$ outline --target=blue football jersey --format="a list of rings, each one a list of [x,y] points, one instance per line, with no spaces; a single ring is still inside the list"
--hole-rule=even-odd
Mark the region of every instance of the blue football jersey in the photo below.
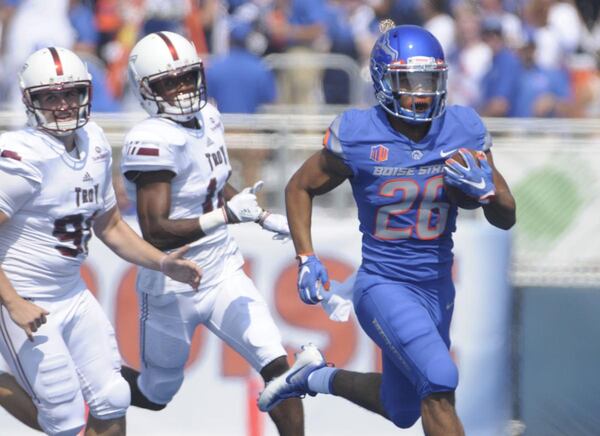
[[[453,257],[451,236],[455,229],[457,208],[449,203],[443,184],[443,162],[460,148],[486,151],[491,145],[491,139],[481,119],[473,109],[460,106],[449,106],[441,117],[434,119],[427,135],[417,144],[392,128],[387,119],[385,111],[378,105],[368,110],[346,110],[334,120],[325,135],[324,146],[341,159],[354,173],[349,179],[357,206],[362,238],[362,268],[369,272],[389,277],[412,281],[430,280],[450,275]]]

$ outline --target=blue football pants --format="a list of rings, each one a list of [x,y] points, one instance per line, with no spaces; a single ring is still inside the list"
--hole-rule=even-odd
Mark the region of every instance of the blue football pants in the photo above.
[[[451,277],[420,283],[400,282],[360,270],[357,276],[354,293],[354,306],[359,321],[363,329],[382,351],[383,367],[381,398],[388,418],[398,426],[404,428],[411,427],[419,417],[421,400],[432,393],[454,391],[458,382],[458,371],[450,356],[449,328],[452,315],[455,292]]]

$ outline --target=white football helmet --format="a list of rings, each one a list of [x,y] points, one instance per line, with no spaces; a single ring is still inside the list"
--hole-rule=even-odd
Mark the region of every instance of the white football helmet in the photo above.
[[[175,33],[165,31],[150,34],[139,41],[135,46],[130,54],[128,67],[129,77],[135,93],[144,109],[151,115],[156,115],[173,119],[177,121],[188,121],[207,103],[206,88],[203,65],[193,44],[185,38]],[[169,79],[175,79],[175,88],[179,88],[180,78],[187,76],[189,73],[193,73],[194,86],[191,92],[177,92],[168,102],[161,94],[159,89],[163,83]]]
[[[29,125],[60,136],[67,135],[86,124],[89,120],[91,105],[91,76],[88,72],[86,64],[75,54],[68,49],[57,47],[48,47],[38,50],[29,56],[19,73],[19,83],[27,113]],[[66,98],[57,98],[62,101],[52,107],[45,107],[41,100],[43,95],[54,93],[58,96],[62,94],[68,94],[70,90],[77,92],[75,103],[65,103]]]

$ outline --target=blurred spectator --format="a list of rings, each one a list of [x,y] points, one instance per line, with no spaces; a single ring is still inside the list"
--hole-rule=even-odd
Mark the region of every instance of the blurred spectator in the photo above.
[[[0,104],[6,105],[10,96],[13,106],[21,105],[16,74],[28,54],[43,46],[57,45],[72,49],[85,59],[93,79],[93,111],[116,111],[128,109],[124,96],[125,72],[130,47],[144,34],[164,30],[176,31],[193,40],[199,53],[212,55],[212,62],[207,62],[208,92],[223,112],[255,112],[260,105],[272,102],[276,94],[272,73],[266,71],[255,49],[268,41],[268,53],[294,54],[288,65],[277,64],[278,103],[297,104],[349,104],[356,95],[345,70],[333,68],[324,70],[313,62],[312,53],[332,53],[347,55],[362,66],[367,61],[374,39],[378,36],[377,21],[389,17],[399,24],[421,24],[440,40],[450,67],[448,75],[449,103],[475,107],[487,116],[507,116],[531,113],[537,116],[583,116],[600,113],[600,0],[208,0],[4,0],[0,5],[2,36],[0,71]],[[552,95],[564,96],[564,79],[569,76],[569,104],[559,97],[551,111],[532,108],[527,102],[546,90]],[[537,84],[515,92],[517,78],[512,68],[520,68],[519,56],[510,50],[522,46],[525,26],[534,28],[533,40],[528,34],[527,47],[521,51],[525,80]],[[233,16],[238,24],[248,5],[260,11],[257,22],[244,31],[228,26]],[[534,60],[529,59],[531,47],[536,47]],[[485,17],[485,32],[481,32],[481,18]],[[542,99],[548,108],[554,104],[548,99]],[[362,103],[373,98],[370,91]],[[267,38],[258,37],[261,30]]]
[[[100,40],[103,44],[98,50],[102,58],[107,63],[107,84],[112,95],[118,98],[122,98],[126,80],[126,71],[129,52],[137,40],[144,19],[144,0],[129,0],[125,2],[116,2],[112,0],[98,0],[97,7],[99,19]]]
[[[204,38],[206,51],[216,55],[225,54],[228,48],[227,43],[229,30],[228,27],[228,13],[225,0],[200,0],[196,13],[197,22],[202,26],[203,31],[200,36]],[[204,52],[198,44],[197,38],[193,38],[194,29],[188,25],[188,33],[201,53]],[[195,7],[196,2],[191,2],[193,7]]]
[[[548,11],[548,25],[552,32],[558,35],[563,55],[568,55],[576,52],[580,45],[584,24],[573,1],[571,0],[548,0],[550,4]]]
[[[219,40],[218,44],[213,42],[210,46],[212,52],[220,54],[226,51],[227,30],[223,32],[221,28],[226,25],[226,11],[223,1],[217,0],[196,1],[184,0],[143,0],[143,11],[144,19],[137,37],[138,40],[151,33],[163,31],[169,31],[184,35],[193,42],[197,50],[201,54],[207,53],[209,49],[205,31],[206,30]]]
[[[145,0],[145,18],[141,33],[138,38],[139,39],[148,34],[161,31],[169,31],[177,33],[182,33],[182,26],[185,18],[190,11],[190,2],[187,0]]]
[[[519,117],[567,117],[572,115],[572,104],[568,72],[563,69],[551,69],[537,65],[535,59],[535,52],[536,48],[534,35],[530,34],[525,37],[523,46],[519,52],[522,64],[521,74],[519,80],[519,87],[515,101],[512,115]]]
[[[583,31],[583,23],[574,5],[569,1],[545,0],[530,0],[525,7],[523,13],[526,23],[536,29],[536,63],[541,66],[552,68],[561,67],[565,60],[578,49],[581,42]]]
[[[455,48],[455,24],[454,20],[447,12],[447,0],[423,0],[421,3],[421,13],[424,22],[423,26],[436,37],[442,46],[444,52],[447,56],[454,52]]]
[[[374,42],[377,37],[371,30],[375,17],[375,13],[371,7],[358,0],[330,0],[327,5],[325,18],[325,22],[330,45],[329,52],[345,55],[360,63],[367,59]],[[350,82],[348,73],[340,69],[326,69],[323,76],[323,90],[326,104],[345,104],[356,103],[350,101]]]
[[[119,101],[113,97],[107,83],[106,73],[107,73],[105,66],[100,59],[95,56],[86,53],[78,52],[81,59],[85,62],[92,77],[92,86],[93,90],[92,95],[92,110],[95,112],[119,112],[121,109],[121,105]]]
[[[521,63],[514,51],[506,46],[503,36],[502,22],[496,17],[486,17],[482,23],[482,34],[483,40],[491,48],[493,55],[491,64],[481,83],[482,89],[482,102],[480,108],[481,116],[500,117],[505,117],[514,115],[514,106],[519,88],[519,80],[521,68]]]
[[[600,16],[600,2],[597,0],[577,0],[576,5],[580,15],[587,29],[591,29],[600,24],[599,20]]]
[[[231,24],[230,37],[230,52],[226,55],[212,60],[206,74],[208,95],[214,99],[219,110],[225,113],[255,113],[260,105],[273,102],[276,96],[275,79],[272,73],[264,64],[258,55],[247,49],[252,42],[252,37],[256,38],[255,31],[251,22],[233,19]]]
[[[396,25],[409,24],[422,25],[423,21],[420,12],[420,0],[377,0],[378,5],[374,5],[377,10],[379,19],[384,19],[388,18],[393,20]]]
[[[71,0],[71,6],[69,9],[69,19],[75,33],[75,49],[81,52],[86,52],[95,55],[99,40],[99,35],[96,24],[93,10],[88,5],[81,1]]]
[[[99,39],[99,34],[97,30],[93,12],[90,7],[82,2],[71,0],[72,7],[69,12],[69,18],[76,35],[76,40],[73,49],[82,59],[87,64],[88,70],[92,77],[92,107],[94,112],[116,112],[120,111],[120,104],[113,96],[107,84],[105,64],[96,56]]]
[[[323,18],[325,14],[324,2],[321,0],[274,0],[273,5],[273,9],[270,14],[266,17],[266,26],[268,34],[272,44],[278,52],[291,48],[299,47],[314,49],[315,45],[324,34]]]
[[[233,15],[236,11],[237,8],[252,0],[228,0],[226,1],[227,5],[227,10],[229,15]]]
[[[95,11],[96,22],[98,33],[98,52],[105,61],[108,61],[102,54],[104,50],[104,46],[114,40],[123,24],[120,11],[118,0],[96,0]]]
[[[548,12],[550,5],[549,0],[530,0],[525,6],[523,10],[523,15],[526,25],[535,29],[536,47],[536,62],[538,65],[553,66],[557,64],[561,57],[561,50],[559,38],[557,34],[551,31],[548,25]]]
[[[502,0],[481,0],[480,3],[481,15],[484,17],[494,17],[500,20],[502,26],[502,30],[504,38],[508,47],[515,48],[522,46],[523,31],[522,26],[522,20],[516,15],[507,11],[504,6]]]
[[[184,20],[188,38],[192,41],[196,48],[198,53],[202,55],[208,53],[208,47],[206,37],[203,26],[203,19],[205,12],[196,1],[190,1],[189,3],[190,7],[187,15]]]
[[[303,66],[302,56],[311,53],[324,43],[325,29],[323,22],[325,12],[323,0],[275,0],[273,10],[266,18],[266,27],[268,36],[270,40],[270,46],[274,49],[295,55],[295,60],[293,64],[279,74],[279,89],[281,94],[279,100],[284,103],[299,104],[314,104],[318,102],[321,82],[321,72],[319,68]]]
[[[482,41],[481,34],[480,17],[475,7],[467,3],[460,3],[453,10],[456,21],[456,48],[454,52],[446,53],[446,58],[449,64],[448,77],[449,103],[475,107],[479,106],[481,99],[481,80],[489,68],[492,57],[492,52],[489,46]]]
[[[75,40],[75,35],[68,18],[69,0],[4,0],[1,7],[2,27],[2,45],[1,49],[3,70],[2,75],[3,100],[13,107],[21,108],[21,96],[17,78],[18,72],[29,55],[38,49],[53,45],[71,49]]]

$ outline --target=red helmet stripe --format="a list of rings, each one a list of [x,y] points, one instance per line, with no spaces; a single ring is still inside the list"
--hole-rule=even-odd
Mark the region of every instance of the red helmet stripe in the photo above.
[[[61,60],[57,51],[55,47],[49,47],[49,50],[52,56],[55,65],[56,73],[59,77],[63,75],[63,68]]]
[[[162,32],[158,32],[157,35],[164,41],[168,48],[172,56],[174,61],[176,61],[180,58],[177,52],[175,47],[168,37]]]

